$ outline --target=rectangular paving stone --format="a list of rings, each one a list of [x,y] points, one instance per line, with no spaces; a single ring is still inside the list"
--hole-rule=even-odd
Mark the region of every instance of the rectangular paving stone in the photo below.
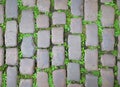
[[[114,29],[104,28],[106,29],[103,29],[102,35],[103,41],[102,39],[101,47],[103,51],[109,51],[114,50],[114,45],[115,41],[114,36]]]
[[[117,79],[120,86],[120,62],[119,61],[117,62],[118,72]]]
[[[98,46],[98,28],[96,24],[90,24],[86,25],[86,46]]]
[[[118,46],[117,44],[118,48],[118,59],[120,59],[120,36],[118,36]]]
[[[81,56],[81,39],[80,35],[69,35],[68,38],[68,44],[69,50],[68,51],[69,55],[69,59],[74,60],[80,60]]]
[[[5,10],[6,8],[5,13],[6,11],[6,17],[9,18],[17,18],[18,16],[18,11],[17,0],[6,0]]]
[[[37,67],[41,69],[48,68],[49,68],[49,61],[50,63],[49,58],[49,53],[47,49],[38,49],[37,52]]]
[[[66,71],[64,69],[61,69],[53,71],[53,79],[54,87],[66,87]]]
[[[40,12],[49,12],[50,10],[50,0],[37,0],[37,5]]]
[[[63,44],[64,40],[63,41],[64,37],[64,31],[63,27],[59,27],[55,28],[52,28],[52,43],[55,44]]]
[[[3,46],[3,31],[1,27],[0,28],[0,46]]]
[[[40,87],[49,87],[48,78],[48,74],[45,72],[38,72],[37,75],[37,86]]]
[[[91,74],[87,74],[86,77],[85,87],[98,87],[98,77]]]
[[[110,54],[105,54],[101,56],[101,62],[103,66],[114,67],[115,65],[115,56],[114,56]]]
[[[53,25],[55,25],[66,24],[66,14],[63,12],[53,12],[52,21]]]
[[[34,22],[33,11],[31,10],[23,10],[22,13],[20,22],[19,26],[20,28],[20,32],[23,33],[34,33]]]
[[[90,0],[92,1],[88,0],[85,0],[84,7],[84,12],[85,20],[90,21],[96,21],[97,20],[98,10],[98,0]]]
[[[83,0],[71,0],[71,13],[76,16],[83,16]]]
[[[0,71],[0,87],[2,87],[2,71]]]
[[[69,63],[67,66],[67,80],[74,81],[75,81],[79,82],[80,78],[80,65],[76,63]]]
[[[20,68],[19,69],[21,74],[25,74],[32,75],[34,72],[34,61],[35,60],[31,59],[23,58],[25,59],[21,59],[20,62]]]
[[[6,47],[13,47],[17,46],[17,37],[18,29],[17,22],[15,21],[8,21],[6,24],[5,38],[5,43]]]
[[[106,69],[101,69],[100,73],[101,71],[102,81],[102,87],[114,87],[114,77],[113,70],[112,69],[108,69],[104,70]]]
[[[33,86],[32,82],[33,84],[32,79],[22,79],[21,78],[19,87],[33,87],[32,84]]]
[[[38,47],[41,48],[48,48],[50,45],[50,31],[48,30],[41,30],[43,31],[38,31]],[[44,38],[43,39],[43,37],[44,37]]]
[[[82,33],[82,18],[72,18],[71,21],[70,28],[70,32],[73,33]]]
[[[18,63],[18,49],[16,48],[7,48],[6,51],[6,64],[11,65],[17,65]]]
[[[59,66],[64,65],[65,54],[65,50],[63,46],[54,46],[52,49],[53,56],[52,61],[52,65]]]
[[[0,5],[0,24],[4,22],[4,9],[3,5]]]
[[[112,0],[101,0],[102,3],[105,3],[112,2]]]
[[[17,67],[10,67],[10,65],[7,69],[7,87],[17,87]]]
[[[114,17],[115,13],[114,8],[110,6],[108,6],[102,5],[101,8],[102,12],[102,16],[101,21],[103,27],[112,27],[114,23],[114,21],[115,15]]]
[[[4,49],[2,48],[0,48],[0,65],[1,67],[4,63]]]
[[[82,85],[78,84],[69,84],[68,87],[84,87]]]
[[[33,7],[35,4],[35,0],[22,0],[23,5],[26,6]]]
[[[87,71],[98,70],[98,53],[97,49],[92,50],[88,49],[85,51],[85,69],[86,67]]]

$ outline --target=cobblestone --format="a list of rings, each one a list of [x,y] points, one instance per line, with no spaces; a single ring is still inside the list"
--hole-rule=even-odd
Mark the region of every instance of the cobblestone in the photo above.
[[[68,49],[69,53],[69,59],[76,60],[80,60],[81,56],[81,39],[79,35],[69,35],[68,37],[68,41],[69,51]]]
[[[0,30],[0,46],[3,46],[3,31],[1,27]]]
[[[117,0],[117,4],[119,11],[120,9],[120,0]]]
[[[2,76],[2,72],[0,72],[0,86],[2,86],[2,80],[3,82],[2,78],[3,80]]]
[[[76,63],[69,63],[67,67],[67,79],[71,81],[75,81],[79,82],[80,78],[80,65]]]
[[[21,79],[20,82],[20,86],[18,87],[32,87],[32,79]]]
[[[0,23],[3,23],[4,21],[4,9],[3,5],[0,5]]]
[[[85,52],[85,67],[88,71],[97,70],[98,68],[98,51],[96,49],[94,50],[87,49]]]
[[[27,6],[31,7],[35,5],[35,0],[22,0],[24,6]]]
[[[61,69],[53,71],[53,78],[54,86],[57,87],[66,87],[66,71],[64,69]]]
[[[112,2],[112,0],[102,0],[100,1],[104,3],[108,2]]]
[[[82,85],[76,84],[72,84],[68,85],[68,87],[84,87]]]
[[[2,48],[0,48],[0,65],[1,67],[4,63],[4,49]]]
[[[49,61],[50,63],[49,58],[49,53],[47,49],[38,49],[37,52],[37,67],[42,69],[47,68],[49,68],[49,64],[50,66]]]
[[[117,79],[120,86],[120,62],[117,62],[118,70],[118,72]]]
[[[118,36],[118,59],[120,59],[120,36]]]

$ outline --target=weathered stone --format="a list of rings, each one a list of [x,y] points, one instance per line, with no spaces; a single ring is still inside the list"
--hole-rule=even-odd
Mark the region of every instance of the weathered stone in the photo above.
[[[33,11],[29,10],[23,10],[22,13],[20,24],[19,25],[21,34],[22,33],[33,33],[34,31],[34,24]]]
[[[2,87],[2,78],[3,80],[2,75],[2,71],[0,71],[0,87]]]
[[[66,22],[66,16],[64,12],[54,12],[52,17],[52,21],[53,25],[65,24]]]
[[[64,54],[65,51],[63,46],[54,46],[52,50],[53,56],[52,61],[52,65],[59,66],[64,65],[64,64],[65,55],[64,57],[65,52]]]
[[[64,10],[68,9],[68,8],[67,4],[68,0],[54,0],[54,9],[59,10],[60,9]]]
[[[73,33],[82,33],[82,19],[80,18],[72,18],[71,20],[70,29],[71,27],[70,32]]]
[[[38,72],[37,75],[37,86],[40,87],[49,87],[48,81],[48,77],[47,73],[43,72]]]
[[[120,36],[118,36],[118,59],[120,59]]]
[[[37,26],[39,28],[48,28],[49,26],[49,20],[48,16],[44,15],[39,15],[36,20]]]
[[[0,48],[0,65],[1,67],[4,63],[4,49],[2,48]]]
[[[4,21],[4,9],[3,5],[0,5],[0,23],[3,23]]]
[[[66,87],[66,71],[64,69],[61,69],[53,71],[53,82],[55,87]]]
[[[88,24],[90,25],[86,25],[86,46],[97,46],[98,44],[98,29],[96,24]]]
[[[50,31],[48,30],[41,30],[43,31],[39,31],[38,34],[38,47],[41,48],[46,48],[50,46]],[[43,37],[44,37],[44,38],[43,39]]]
[[[63,42],[64,35],[63,37],[64,34],[64,30],[63,27],[58,27],[60,28],[52,28],[52,43],[55,44],[63,44],[64,40]]]
[[[111,69],[105,69],[107,70],[103,69],[101,70],[102,82],[102,87],[114,87],[114,77],[113,70]]]
[[[11,65],[17,65],[18,63],[18,49],[16,48],[7,48],[6,51],[6,64]]]
[[[95,76],[90,74],[87,74],[86,77],[85,87],[98,87],[98,77]]]
[[[15,67],[8,67],[7,70],[7,87],[17,87],[17,68]]]
[[[17,32],[18,34],[17,22],[15,21],[8,21],[6,25],[5,38],[5,45],[8,47],[12,47],[17,46]]]
[[[76,16],[83,16],[83,0],[71,0],[71,13]]]
[[[32,79],[21,79],[20,82],[20,86],[18,87],[33,87],[32,84]]]
[[[68,49],[69,53],[69,59],[76,60],[80,60],[81,56],[81,40],[80,35],[69,35],[68,37],[68,41],[69,51]]]
[[[38,49],[37,52],[37,67],[41,69],[48,68],[49,66],[49,61],[50,63],[49,58],[49,53],[47,49]]]
[[[97,70],[98,68],[98,51],[96,49],[94,50],[87,49],[85,52],[85,67],[88,71]]]
[[[67,67],[67,79],[71,81],[75,81],[79,82],[80,78],[80,65],[76,63],[69,63]]]
[[[35,5],[35,0],[22,0],[23,5],[25,6],[29,6],[30,7]]]
[[[3,31],[1,27],[0,28],[0,46],[3,46]]]
[[[115,56],[114,56],[110,54],[105,54],[101,56],[101,62],[103,66],[105,66],[114,67],[115,65]]]
[[[105,28],[107,29],[103,29],[102,36],[103,38],[101,46],[103,51],[109,51],[114,50],[114,45],[115,41],[114,36],[114,29],[109,29]]]
[[[6,0],[6,7],[5,5],[6,9],[5,7],[6,11],[5,9],[6,13],[6,17],[9,18],[17,18],[18,16],[18,11],[17,0]]]
[[[68,87],[84,87],[82,85],[78,84],[69,84]]]
[[[21,45],[21,50],[24,58],[25,57],[32,57],[34,55],[35,49],[33,40],[32,36],[28,36],[30,37],[24,37]]]
[[[117,0],[117,5],[120,12],[120,0]]]
[[[50,9],[50,0],[37,0],[37,4],[38,8],[41,12],[48,12]]]
[[[112,0],[101,0],[102,3],[112,2]]]
[[[120,62],[117,62],[118,70],[118,72],[117,79],[120,86]]]
[[[114,23],[114,12],[115,12],[113,7],[109,6],[102,5],[101,8],[102,12],[102,16],[101,20],[103,28],[104,27],[112,27]]]
[[[85,15],[85,20],[90,21],[96,21],[97,20],[98,10],[98,0],[94,0],[88,1],[90,0],[85,0],[84,10],[85,9],[84,11]]]
[[[21,59],[20,62],[20,73],[23,74],[27,74],[32,75],[34,71],[34,60],[33,59],[29,59],[25,58],[26,59]]]

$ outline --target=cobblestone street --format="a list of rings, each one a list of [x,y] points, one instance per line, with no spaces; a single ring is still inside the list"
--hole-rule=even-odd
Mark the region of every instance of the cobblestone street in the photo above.
[[[120,0],[0,0],[0,87],[120,87]]]

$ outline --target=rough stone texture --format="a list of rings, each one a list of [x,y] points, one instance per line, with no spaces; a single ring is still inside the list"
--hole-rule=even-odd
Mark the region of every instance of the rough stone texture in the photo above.
[[[118,36],[118,59],[120,59],[120,36]]]
[[[20,62],[20,69],[19,69],[21,74],[27,74],[32,75],[34,71],[34,60],[33,59],[29,59],[25,58],[26,59],[21,59]]]
[[[117,3],[119,11],[120,11],[120,0],[117,0]]]
[[[76,16],[83,16],[83,0],[71,0],[71,13]]]
[[[96,24],[90,24],[86,25],[86,46],[98,46],[98,29]]]
[[[52,28],[52,43],[55,44],[63,44],[64,40],[63,41],[64,35],[64,31],[63,27],[60,27],[56,28]]]
[[[0,71],[0,87],[2,87],[2,71]]]
[[[37,75],[37,86],[40,87],[49,87],[48,81],[48,77],[47,73],[43,72],[38,72]]]
[[[30,37],[24,37],[21,45],[21,50],[24,58],[25,57],[32,57],[34,55],[35,49],[35,48],[32,36],[28,36]]]
[[[114,36],[114,29],[109,29],[105,28],[107,29],[103,29],[102,35],[103,39],[102,42],[101,47],[103,51],[109,51],[114,50],[114,45],[115,41]]]
[[[52,61],[52,65],[59,66],[64,65],[64,63],[65,55],[64,57],[65,51],[63,46],[54,46],[52,49],[53,56]]]
[[[110,54],[105,54],[101,56],[101,62],[103,66],[105,66],[114,67],[115,65],[115,56],[114,56]]]
[[[102,87],[114,87],[114,77],[113,70],[111,69],[105,69],[107,70],[103,69],[99,72],[101,72],[102,80]]]
[[[37,26],[39,28],[48,28],[49,26],[49,20],[48,16],[44,15],[39,15],[36,20]]]
[[[120,86],[120,62],[117,62],[118,70],[118,72],[117,79]]]
[[[67,79],[71,81],[75,81],[79,82],[80,78],[80,65],[76,63],[69,63],[67,67]]]
[[[68,9],[68,8],[67,4],[68,0],[54,0],[54,9],[59,10],[60,9],[64,10]]]
[[[35,5],[35,0],[22,0],[22,2],[24,6],[28,6],[31,7]]]
[[[3,46],[3,31],[1,27],[0,28],[0,46]]]
[[[10,65],[7,69],[7,87],[17,87],[17,68],[15,67],[10,67]]]
[[[4,63],[4,49],[2,48],[0,48],[0,65],[1,67]]]
[[[85,87],[98,87],[98,77],[95,76],[90,74],[87,74],[86,77]]]
[[[68,87],[84,87],[82,85],[78,84],[69,84]]]
[[[49,66],[49,61],[50,63],[49,58],[49,53],[47,49],[38,49],[37,52],[37,67],[41,69],[48,68]]]
[[[81,56],[81,40],[80,35],[69,35],[68,37],[68,41],[69,51],[68,49],[69,53],[69,59],[76,60],[80,60]]]
[[[6,17],[9,18],[17,18],[18,16],[18,11],[17,0],[6,0],[6,6],[5,7],[6,11],[5,9],[6,15]]]
[[[0,5],[0,23],[3,23],[4,21],[4,10],[3,5]]]
[[[102,3],[111,2],[113,1],[111,0],[101,0]]]
[[[32,87],[32,79],[22,79],[21,78],[19,87]]]
[[[46,48],[50,46],[50,31],[48,30],[41,30],[43,31],[38,31],[38,47],[41,48]],[[43,39],[43,37],[44,37],[44,38]]]
[[[64,69],[61,69],[53,71],[53,82],[55,87],[66,87],[66,71]]]
[[[23,10],[22,13],[20,24],[19,25],[21,34],[22,33],[33,33],[34,31],[34,24],[33,11],[29,10]]]
[[[52,17],[52,21],[53,25],[65,24],[66,22],[66,16],[64,12],[54,12]]]
[[[90,21],[96,21],[97,20],[98,10],[98,0],[94,0],[88,1],[90,0],[85,0],[84,8],[85,10],[84,11],[85,15],[83,16],[85,16],[85,20]]]
[[[73,33],[82,33],[82,19],[80,18],[72,18],[71,20],[70,29],[71,27],[70,32]]]
[[[96,49],[94,50],[87,49],[85,52],[85,67],[88,71],[97,70],[98,68],[98,51]]]
[[[17,22],[15,21],[8,21],[6,25],[5,38],[5,45],[8,47],[12,47],[17,46],[17,32],[18,34]]]
[[[102,12],[102,16],[101,20],[103,28],[104,27],[109,27],[113,26],[114,22],[114,8],[110,6],[108,6],[102,5],[101,8]]]
[[[48,12],[50,9],[50,0],[37,0],[37,5],[40,12]]]
[[[6,51],[6,64],[11,65],[17,65],[18,63],[18,49],[16,48],[7,48]]]

